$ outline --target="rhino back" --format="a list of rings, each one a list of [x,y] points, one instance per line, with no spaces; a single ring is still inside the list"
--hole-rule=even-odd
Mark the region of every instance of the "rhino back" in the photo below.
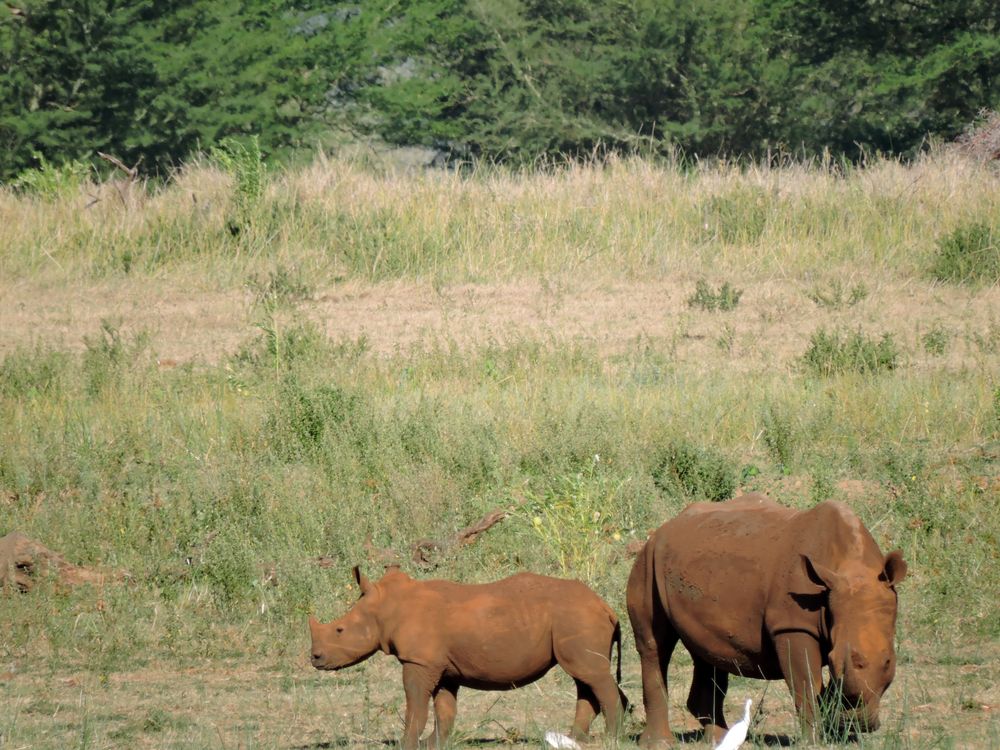
[[[461,584],[445,581],[416,582],[395,625],[395,641],[400,659],[440,664],[464,684],[487,689],[503,689],[525,684],[541,676],[556,662],[553,648],[554,628],[580,627],[585,621],[603,618],[606,623],[615,616],[599,597],[581,583],[523,573],[488,584]],[[614,622],[606,627],[610,635]]]

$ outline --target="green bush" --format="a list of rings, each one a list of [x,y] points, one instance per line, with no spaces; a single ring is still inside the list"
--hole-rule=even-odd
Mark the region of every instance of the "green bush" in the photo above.
[[[70,359],[66,353],[53,351],[40,347],[33,349],[18,348],[6,355],[0,363],[0,395],[15,398],[23,398],[36,395],[51,395],[58,392]]]
[[[257,136],[253,136],[245,142],[231,138],[222,139],[219,146],[211,148],[211,159],[235,179],[232,198],[234,215],[229,222],[229,228],[232,233],[237,234],[251,225],[258,207],[263,196],[266,182],[266,170]]]
[[[862,281],[852,285],[849,290],[845,290],[844,284],[837,279],[825,286],[815,285],[807,294],[810,300],[820,307],[832,309],[841,309],[845,307],[853,307],[868,297],[870,291]]]
[[[690,307],[698,307],[705,310],[712,311],[716,310],[727,311],[734,309],[739,302],[744,291],[733,287],[726,281],[717,291],[713,291],[705,279],[701,279],[696,284],[696,289],[693,295],[686,300]]]
[[[959,227],[940,238],[937,243],[938,250],[931,268],[932,276],[941,281],[969,284],[985,283],[990,284],[1000,282],[1000,231],[984,223],[976,223]]]
[[[89,165],[82,161],[72,160],[57,166],[48,162],[41,153],[35,152],[34,157],[39,163],[38,167],[22,171],[12,182],[13,187],[22,192],[40,197],[46,200],[54,200],[76,191],[87,179],[90,169]]]
[[[737,485],[737,469],[726,458],[710,449],[698,447],[683,440],[670,444],[655,464],[652,473],[654,482],[659,489],[670,495],[681,494],[692,500],[722,501],[732,497]]]
[[[877,341],[858,330],[852,333],[843,333],[839,331],[828,332],[822,327],[811,336],[809,347],[801,359],[801,363],[805,370],[815,375],[826,376],[839,373],[855,372],[860,373],[876,373],[895,370],[899,365],[900,353],[891,333],[886,333]]]
[[[935,356],[943,356],[947,351],[953,336],[952,332],[950,331],[940,323],[935,323],[932,327],[921,336],[921,341],[926,352]]]
[[[708,239],[721,241],[727,244],[752,244],[757,242],[764,233],[772,205],[771,197],[765,190],[755,187],[746,187],[721,195],[711,196],[702,209],[704,230]]]

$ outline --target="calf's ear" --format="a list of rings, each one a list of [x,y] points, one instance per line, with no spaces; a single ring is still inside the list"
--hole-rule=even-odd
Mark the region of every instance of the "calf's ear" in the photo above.
[[[828,589],[834,589],[842,578],[839,573],[828,567],[813,560],[808,555],[801,555],[806,574],[813,582]]]
[[[895,550],[886,555],[884,565],[884,570],[880,576],[880,580],[884,581],[890,586],[894,586],[900,583],[905,578],[908,568],[907,564],[903,558],[900,550]]]
[[[352,568],[352,573],[362,595],[368,593],[372,587],[370,580],[360,571],[360,567],[356,565]]]

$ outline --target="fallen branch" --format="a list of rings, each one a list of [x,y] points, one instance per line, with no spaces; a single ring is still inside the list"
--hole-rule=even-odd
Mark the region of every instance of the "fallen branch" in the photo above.
[[[440,542],[429,539],[418,540],[411,547],[411,559],[418,565],[424,567],[435,567],[440,555],[462,546],[475,542],[481,534],[504,519],[508,514],[507,510],[497,509],[487,514],[478,521],[456,533],[447,540]]]

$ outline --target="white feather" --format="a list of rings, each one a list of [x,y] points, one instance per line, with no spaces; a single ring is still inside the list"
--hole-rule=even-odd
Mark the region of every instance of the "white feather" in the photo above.
[[[554,731],[547,731],[544,736],[545,741],[548,745],[556,750],[580,750],[580,745],[570,737]]]
[[[715,746],[715,750],[736,750],[742,746],[747,736],[750,723],[750,714],[752,699],[747,699],[745,705],[744,717],[738,722],[732,726],[719,743]]]

